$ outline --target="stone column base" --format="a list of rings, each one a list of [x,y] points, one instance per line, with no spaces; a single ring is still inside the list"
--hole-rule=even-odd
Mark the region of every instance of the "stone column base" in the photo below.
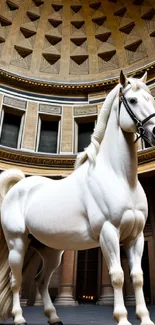
[[[128,295],[126,296],[125,297],[125,305],[130,306],[135,306],[135,296],[133,295]]]
[[[27,299],[20,299],[20,303],[22,307],[28,306],[27,305]]]
[[[77,306],[78,304],[79,303],[72,298],[74,297],[68,296],[58,296],[54,302],[54,305],[69,306]]]
[[[114,303],[114,296],[112,295],[103,295],[105,296],[100,296],[100,297],[96,304],[99,305],[113,305]]]
[[[34,306],[42,306],[43,304],[41,296],[39,292],[38,291],[37,289],[36,297],[35,301]]]

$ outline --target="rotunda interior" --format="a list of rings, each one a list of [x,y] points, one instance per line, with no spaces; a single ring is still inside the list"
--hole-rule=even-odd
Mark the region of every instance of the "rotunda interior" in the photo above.
[[[148,74],[147,84],[153,96],[155,96],[155,4],[154,0],[0,0],[0,171],[15,167],[20,168],[26,176],[37,175],[45,176],[54,179],[62,179],[73,172],[77,153],[83,151],[88,145],[99,114],[106,97],[110,90],[118,83],[121,69],[128,76],[141,77],[146,70]],[[106,264],[99,248],[78,252],[68,251],[64,254],[62,264],[55,273],[50,283],[50,294],[55,303],[64,305],[81,303],[113,304],[113,293]],[[155,257],[155,206],[154,202],[155,158],[155,149],[146,142],[140,138],[137,143],[138,159],[138,174],[147,196],[149,204],[149,216],[144,230],[145,238],[145,246],[142,265],[144,272],[144,287],[145,297],[148,303],[155,303],[155,266],[152,262]],[[34,278],[40,267],[41,259],[32,248],[26,256],[29,267],[25,269],[21,297],[22,304],[35,305],[41,304],[40,297],[36,289]],[[126,257],[121,245],[121,254],[122,266],[125,273],[124,293],[126,304],[131,305],[135,303]]]

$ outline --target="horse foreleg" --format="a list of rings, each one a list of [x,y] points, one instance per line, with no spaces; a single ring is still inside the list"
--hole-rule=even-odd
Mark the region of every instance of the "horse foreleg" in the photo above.
[[[49,284],[51,277],[55,270],[60,264],[62,255],[62,251],[57,250],[49,248],[44,246],[39,249],[37,248],[38,251],[41,255],[43,259],[43,267],[40,273],[36,279],[38,286],[43,302],[45,315],[48,317],[48,322],[49,324],[58,325],[62,325],[62,323],[57,315],[56,310],[52,303],[48,290]]]
[[[142,232],[141,235],[133,242],[129,242],[126,244],[125,242],[125,248],[128,256],[129,264],[131,271],[131,276],[133,284],[135,294],[136,304],[136,313],[137,317],[141,320],[141,325],[151,325],[155,324],[150,320],[148,309],[147,309],[144,297],[143,288],[143,272],[141,266],[141,261],[143,252],[144,244],[144,237]]]
[[[120,261],[120,253],[119,236],[117,230],[110,222],[106,221],[103,226],[100,235],[100,245],[108,267],[111,280],[114,291],[114,316],[117,321],[119,325],[132,325],[128,322],[127,317],[127,311],[124,304],[123,292],[122,289],[124,281],[124,276]]]
[[[24,239],[21,237],[15,237],[17,238],[12,238],[10,239],[12,240],[8,241],[9,245],[9,255],[8,259],[11,270],[10,282],[13,295],[13,302],[12,315],[14,318],[14,323],[17,324],[25,324],[26,322],[22,315],[22,310],[20,304],[20,299],[19,294],[21,286],[22,280],[22,270],[24,258],[26,247]]]

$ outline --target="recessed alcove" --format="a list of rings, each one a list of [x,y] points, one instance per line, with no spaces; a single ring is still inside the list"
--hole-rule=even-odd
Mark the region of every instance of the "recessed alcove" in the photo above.
[[[93,18],[92,21],[99,26],[102,26],[105,21],[106,21],[107,17],[106,16],[102,16],[104,17]]]
[[[127,11],[126,7],[122,7],[124,8],[121,8],[118,10],[114,12],[114,15],[119,17],[123,17],[126,11]]]
[[[88,55],[81,55],[77,56],[71,56],[71,58],[76,64],[80,65],[86,61],[88,57]]]
[[[88,39],[85,37],[81,38],[71,38],[72,44],[73,42],[76,46],[80,46]]]
[[[12,25],[12,22],[5,17],[4,18],[2,14],[0,17],[0,22],[2,26],[8,26]]]
[[[89,5],[90,7],[91,8],[95,10],[98,10],[100,8],[101,4],[101,2],[95,2],[97,3],[93,3]]]
[[[52,4],[53,9],[57,12],[59,12],[63,7],[63,5],[56,4]]]
[[[135,25],[135,23],[133,22],[130,23],[118,29],[120,30],[120,31],[126,34],[130,34],[130,32],[131,32]]]
[[[29,11],[27,11],[27,15],[32,22],[33,20],[33,22],[38,20],[40,17],[41,16],[33,12]]]
[[[25,38],[29,38],[35,35],[37,33],[35,31],[28,29],[27,29],[23,27],[20,28],[20,29]]]
[[[56,28],[60,25],[62,24],[62,20],[58,20],[50,18],[48,20],[53,27]]]
[[[111,59],[116,53],[116,51],[114,50],[112,51],[110,51],[102,53],[98,53],[98,56],[103,60],[107,62],[111,60]]]
[[[151,8],[151,9],[146,12],[146,13],[141,16],[142,19],[147,20],[151,20],[155,14],[155,9],[153,8]]]
[[[13,11],[19,9],[19,5],[18,4],[13,2],[14,1],[8,0],[6,2],[10,10]]]
[[[106,42],[109,38],[111,36],[111,32],[105,32],[107,33],[96,35],[95,36],[96,38],[102,42]]]
[[[50,35],[45,35],[46,39],[48,40],[50,44],[54,46],[55,45],[59,43],[62,39],[61,37]]]
[[[130,50],[128,51],[136,52],[137,49],[142,42],[142,40],[136,40],[138,41],[134,42],[131,44],[125,46],[125,49]]]
[[[33,51],[31,49],[18,46],[15,45],[15,49],[22,58],[25,58],[30,55]]]
[[[60,55],[53,54],[49,53],[44,53],[42,54],[43,56],[50,65],[52,65],[56,63],[60,58]]]
[[[72,9],[74,13],[77,13],[81,10],[82,6],[80,5],[71,5],[71,9]]]
[[[71,21],[71,23],[75,28],[79,29],[83,26],[85,22],[83,21]]]
[[[33,0],[33,1],[37,7],[38,7],[44,4],[44,1],[40,0]]]

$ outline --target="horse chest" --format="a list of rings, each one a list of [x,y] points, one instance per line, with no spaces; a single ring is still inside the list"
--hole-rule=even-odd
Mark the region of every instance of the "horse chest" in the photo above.
[[[115,219],[120,218],[125,209],[133,209],[134,207],[134,197],[131,193],[129,186],[127,186],[124,182],[117,178],[115,179],[112,177],[108,177],[105,175],[99,179],[100,178],[91,178],[89,181],[89,189],[91,193],[91,198],[89,198],[88,203],[88,204],[92,205],[92,197],[96,204],[97,210],[99,209],[102,214],[106,217],[106,219],[110,217],[110,218]]]
[[[140,210],[139,210],[133,209],[135,210],[128,210],[124,211],[123,215],[121,219],[120,225],[119,227],[121,241],[129,237],[134,239],[135,238],[140,234],[144,227],[145,223],[145,217],[144,213]]]
[[[88,201],[89,211],[89,218],[92,228],[97,236],[99,233],[105,221],[108,220],[120,231],[120,236],[122,240],[132,235],[134,238],[142,230],[144,226],[147,213],[147,207],[146,198],[144,193],[139,183],[135,189],[136,190],[131,189],[127,183],[120,179],[112,179],[112,177],[110,181],[104,177],[104,182],[98,179],[97,181],[92,178],[89,182],[89,187],[91,190],[91,197]]]

